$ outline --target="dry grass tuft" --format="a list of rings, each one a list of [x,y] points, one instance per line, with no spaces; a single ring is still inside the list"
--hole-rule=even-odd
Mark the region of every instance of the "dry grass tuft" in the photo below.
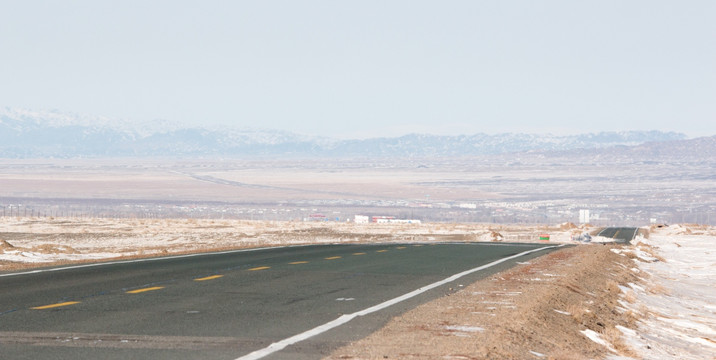
[[[640,250],[644,251],[645,252],[651,256],[662,262],[666,262],[666,259],[659,255],[657,248],[653,247],[653,246],[642,243],[641,242],[638,246]]]
[[[606,281],[605,290],[605,291],[614,296],[620,294],[621,290],[618,283],[615,281],[611,279],[610,279]]]
[[[584,316],[587,312],[586,313],[586,309],[583,305],[579,304],[569,304],[566,311],[570,313],[572,317],[576,322],[580,324],[584,322]]]
[[[622,340],[623,336],[622,332],[615,327],[609,327],[604,330],[603,335],[603,339],[613,346],[616,351],[618,355],[630,357],[636,357],[639,355],[632,349]]]
[[[0,250],[6,250],[15,249],[15,246],[14,246],[5,240],[0,240]]]
[[[626,320],[627,323],[633,323],[633,324],[637,323],[642,316],[639,314],[631,310],[627,310],[623,315]]]
[[[632,303],[630,304],[636,303],[637,299],[635,292],[630,290],[631,291],[626,291],[624,298],[627,302]]]
[[[652,294],[663,295],[668,295],[672,292],[661,284],[654,283],[650,285],[649,285],[647,289],[648,292]]]

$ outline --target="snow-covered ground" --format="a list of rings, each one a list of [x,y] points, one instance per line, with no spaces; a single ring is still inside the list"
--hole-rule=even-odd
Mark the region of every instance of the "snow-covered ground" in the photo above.
[[[636,255],[634,271],[647,281],[640,285],[633,284],[623,290],[630,301],[621,301],[623,308],[644,315],[638,329],[621,329],[631,346],[645,359],[716,359],[716,228],[693,225],[673,225],[659,228],[653,228],[648,239],[641,238],[632,253]]]

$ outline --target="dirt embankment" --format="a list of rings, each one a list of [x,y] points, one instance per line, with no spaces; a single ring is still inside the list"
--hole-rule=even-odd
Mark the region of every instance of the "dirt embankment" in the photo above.
[[[621,341],[621,333],[617,326],[635,328],[636,315],[620,306],[619,301],[635,301],[620,291],[619,285],[640,282],[632,270],[634,265],[628,257],[620,256],[611,251],[612,246],[587,245],[568,248],[546,255],[465,287],[453,294],[423,305],[399,317],[392,319],[383,329],[360,341],[335,351],[328,359],[541,359],[587,359],[602,358],[609,354],[632,356],[637,355]]]

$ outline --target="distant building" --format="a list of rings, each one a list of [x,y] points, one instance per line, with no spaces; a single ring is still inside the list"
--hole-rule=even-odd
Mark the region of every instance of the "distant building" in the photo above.
[[[392,219],[384,221],[387,223],[396,224],[421,224],[421,220],[411,219]]]
[[[355,223],[369,223],[370,221],[370,220],[369,216],[359,215],[355,215],[354,220]]]
[[[373,216],[372,218],[372,222],[374,223],[387,224],[421,224],[421,220],[409,219],[396,219],[395,217],[391,216]]]
[[[326,216],[322,214],[311,214],[307,220],[310,221],[326,221]]]
[[[422,222],[421,220],[411,219],[397,219],[393,216],[374,216],[354,215],[354,223],[365,223],[388,224],[421,224]]]
[[[590,222],[590,211],[587,209],[583,209],[579,211],[579,223],[582,224],[586,224]]]

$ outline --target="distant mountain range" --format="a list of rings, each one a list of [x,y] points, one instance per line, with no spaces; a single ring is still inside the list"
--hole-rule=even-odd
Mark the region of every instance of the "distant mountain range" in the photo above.
[[[667,141],[655,141],[633,146],[615,146],[606,148],[575,151],[570,155],[586,155],[592,157],[599,157],[607,159],[638,159],[644,161],[655,160],[653,161],[674,160],[687,160],[693,162],[706,162],[716,164],[716,136],[710,136],[691,139]]]
[[[443,136],[412,134],[399,137],[355,140],[342,140],[305,136],[283,131],[266,130],[216,129],[197,127],[184,127],[166,122],[156,122],[138,125],[99,117],[91,117],[55,112],[46,112],[0,108],[0,158],[148,157],[158,156],[183,157],[217,156],[254,157],[326,157],[337,158],[360,157],[429,157],[475,156],[538,151],[550,152],[619,149],[628,147],[634,151],[670,151],[678,146],[653,145],[651,149],[648,144],[668,142],[687,144],[685,134],[672,132],[646,131],[608,132],[567,136],[509,133],[492,135],[482,134]],[[713,152],[713,138],[705,138],[710,140],[701,145]]]

